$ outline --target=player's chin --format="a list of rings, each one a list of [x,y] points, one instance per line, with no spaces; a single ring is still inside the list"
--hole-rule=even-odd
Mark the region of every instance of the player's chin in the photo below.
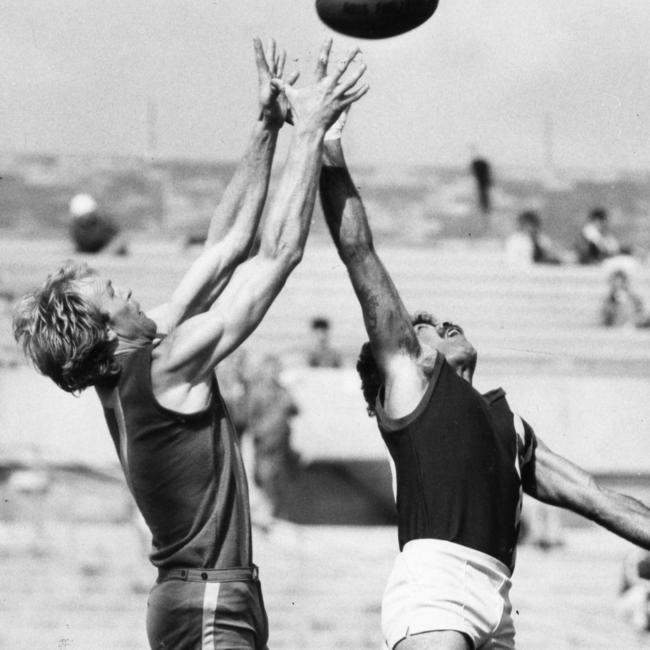
[[[147,336],[153,339],[157,332],[157,327],[156,322],[149,318],[144,315],[143,322],[143,328],[145,336]]]
[[[475,348],[470,345],[466,353],[465,367],[473,373],[476,367],[477,362],[478,358],[478,354]]]
[[[454,367],[458,374],[469,381],[472,379],[476,366],[478,356],[476,350],[470,345],[447,356],[447,361]]]
[[[473,354],[469,357],[467,363],[463,366],[461,374],[465,379],[471,383],[475,370],[477,362],[478,357],[477,352],[473,349]]]

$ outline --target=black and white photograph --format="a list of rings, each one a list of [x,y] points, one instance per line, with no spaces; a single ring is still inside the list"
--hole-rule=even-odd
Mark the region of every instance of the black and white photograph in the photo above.
[[[650,9],[642,0],[275,0],[113,0],[0,0],[0,650],[650,650]]]

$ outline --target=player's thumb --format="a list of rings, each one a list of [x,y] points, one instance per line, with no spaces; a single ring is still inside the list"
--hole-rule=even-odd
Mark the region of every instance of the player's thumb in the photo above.
[[[270,80],[271,87],[273,88],[275,94],[282,92],[286,92],[288,85],[285,81],[280,78],[275,77]]]

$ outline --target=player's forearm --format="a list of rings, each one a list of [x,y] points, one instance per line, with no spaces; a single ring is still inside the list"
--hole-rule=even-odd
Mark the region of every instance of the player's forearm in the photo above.
[[[233,253],[245,258],[252,242],[262,213],[267,194],[273,158],[277,142],[278,128],[267,127],[262,120],[258,120],[250,137],[245,154],[240,161],[232,178],[223,194],[222,198],[211,219],[206,243],[208,247],[220,241],[227,236]]]
[[[536,472],[537,478],[532,491],[527,489],[528,493],[547,503],[568,509],[645,548],[650,548],[650,510],[641,502],[633,498],[603,487],[587,472],[565,459],[549,451],[538,438],[538,447],[536,451],[536,462],[539,466]]]
[[[245,154],[239,164],[212,219],[204,251],[188,271],[173,294],[170,303],[171,322],[176,325],[191,316],[209,309],[231,277],[234,270],[248,255],[259,223],[267,193],[272,161],[277,140],[277,129],[269,128],[261,120],[256,123]]]
[[[408,314],[391,278],[376,252],[365,209],[346,165],[340,139],[325,140],[322,168],[320,178],[320,193],[325,219],[340,256],[346,267],[354,290],[362,309],[365,327],[381,366],[396,349],[407,349],[415,354],[418,348]]]
[[[289,150],[287,159],[280,183],[261,235],[260,255],[282,260],[282,264],[292,267],[300,261],[308,235],[317,187],[317,180],[321,165],[322,142],[323,136],[322,130],[309,130],[305,131],[296,129]]]
[[[583,514],[602,526],[637,545],[650,550],[650,509],[641,502],[631,497],[603,487],[597,487],[588,502],[588,506]]]
[[[366,250],[371,250],[374,245],[366,214],[361,198],[347,168],[340,140],[325,140],[323,156],[323,165],[319,179],[321,202],[328,228],[339,253],[344,262]]]

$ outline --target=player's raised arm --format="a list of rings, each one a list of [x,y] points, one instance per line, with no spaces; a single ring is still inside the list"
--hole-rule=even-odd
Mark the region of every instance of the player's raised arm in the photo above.
[[[637,545],[650,549],[650,509],[638,500],[599,485],[589,473],[561,456],[554,453],[538,438],[534,454],[522,472],[523,487],[526,493],[545,503],[568,509],[589,519]]]
[[[247,255],[266,199],[272,160],[279,130],[290,116],[287,98],[272,82],[273,77],[282,79],[286,61],[286,52],[277,53],[275,41],[271,40],[266,53],[259,38],[253,39],[258,80],[259,104],[257,118],[245,155],[239,164],[215,211],[209,227],[206,243],[206,249],[227,237],[239,255]],[[296,71],[287,82],[292,85],[299,75]]]
[[[342,78],[359,50],[351,51],[332,73],[326,73],[331,42],[322,48],[318,66],[316,83],[298,90],[281,80],[274,80],[274,85],[288,96],[294,124],[292,140],[278,190],[263,228],[259,252],[237,268],[230,281],[209,311],[198,315],[180,325],[167,344],[171,351],[168,364],[177,368],[187,377],[206,377],[220,360],[241,343],[257,326],[302,256],[311,220],[321,163],[323,137],[328,127],[335,121],[342,110],[365,94],[367,87],[358,84],[364,69]]]
[[[410,317],[390,276],[376,252],[364,205],[348,170],[341,145],[339,123],[325,140],[323,162],[320,178],[320,196],[328,227],[339,254],[347,269],[355,292],[360,303],[366,328],[374,356],[384,376],[386,387],[386,401],[395,403],[399,412],[406,415],[417,403],[427,382],[417,362],[421,349]],[[394,381],[399,376],[399,382]]]
[[[279,129],[289,117],[289,106],[285,95],[271,83],[274,78],[282,78],[287,54],[277,52],[275,42],[271,40],[266,53],[259,38],[253,40],[258,78],[259,105],[255,116],[256,120],[246,149],[212,217],[203,253],[195,262],[180,283],[169,302],[149,315],[158,322],[160,330],[167,332],[187,317],[208,309],[228,281],[235,267],[247,258],[264,208]],[[296,72],[288,80],[288,84],[294,83],[298,76]]]

